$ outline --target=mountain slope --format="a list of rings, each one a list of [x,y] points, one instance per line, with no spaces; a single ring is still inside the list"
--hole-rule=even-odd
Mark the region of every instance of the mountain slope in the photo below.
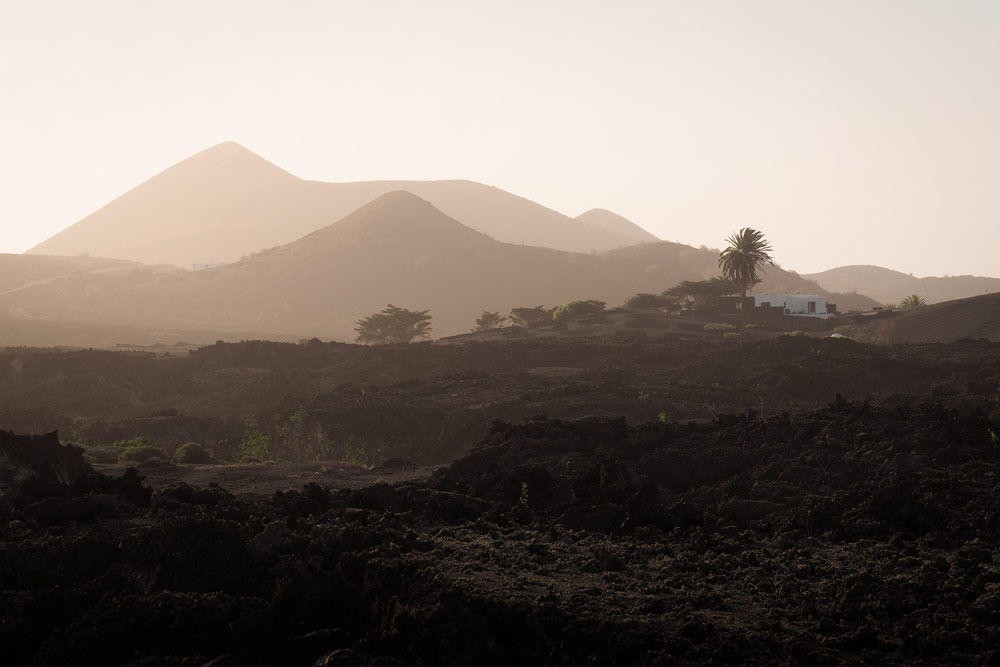
[[[599,299],[616,306],[636,292],[658,292],[681,281],[705,279],[717,274],[717,253],[668,242],[641,244],[593,255],[502,243],[467,227],[409,192],[393,192],[380,197],[341,220],[284,246],[265,251],[240,262],[210,270],[163,275],[148,271],[133,271],[126,279],[90,274],[55,285],[44,284],[0,297],[0,305],[29,318],[92,325],[195,331],[261,332],[270,335],[353,339],[355,321],[392,303],[403,308],[431,310],[434,337],[466,332],[483,310],[506,312],[517,306],[556,305],[575,299]],[[815,292],[815,286],[796,275],[770,268],[763,288]]]
[[[630,220],[613,212],[604,209],[596,208],[585,212],[575,218],[579,222],[597,226],[624,236],[636,242],[657,242],[658,238]]]
[[[1000,279],[974,276],[928,277],[921,278],[877,266],[867,265],[854,265],[835,268],[827,271],[802,276],[815,281],[825,289],[840,292],[858,291],[883,303],[898,303],[911,294],[917,294],[930,304],[1000,291]]]
[[[26,289],[36,284],[60,280],[70,276],[76,276],[91,273],[124,275],[136,269],[169,272],[178,269],[171,267],[148,267],[138,263],[124,260],[96,258],[84,255],[70,257],[34,255],[0,254],[0,294]]]
[[[501,241],[581,252],[609,249],[634,243],[635,234],[627,235],[573,219],[531,201],[496,188],[469,181],[381,181],[350,183],[324,183],[299,179],[239,145],[231,142],[207,149],[165,170],[87,217],[31,249],[32,254],[74,255],[86,252],[94,256],[120,258],[151,264],[175,264],[189,269],[193,263],[238,261],[243,256],[290,242],[334,222],[385,193],[405,189],[423,197],[454,218]]]
[[[497,188],[466,180],[442,181],[381,181],[346,183],[311,182],[321,206],[338,219],[389,191],[404,190],[426,200],[450,217],[501,242],[577,252],[600,251],[637,243],[635,237],[585,222],[580,222],[532,201]]]
[[[874,322],[858,329],[856,335],[858,339],[884,344],[949,342],[965,338],[972,339],[983,338],[1000,343],[1000,292],[961,299],[952,300],[901,313],[897,312],[892,317]]]
[[[237,144],[229,142],[205,150],[171,167],[124,194],[89,216],[29,250],[30,254],[69,255],[88,253],[94,256],[128,259],[148,264],[174,264],[189,269],[194,262],[229,262],[256,250],[286,242],[287,229],[280,222],[294,220],[294,225],[316,229],[324,223],[323,214],[303,198],[308,186],[304,182]]]

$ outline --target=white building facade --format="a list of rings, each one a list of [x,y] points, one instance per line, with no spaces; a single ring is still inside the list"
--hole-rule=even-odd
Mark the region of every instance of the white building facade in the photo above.
[[[755,294],[754,299],[754,306],[758,308],[783,308],[785,315],[816,317],[824,319],[834,313],[828,312],[826,296],[814,294]]]

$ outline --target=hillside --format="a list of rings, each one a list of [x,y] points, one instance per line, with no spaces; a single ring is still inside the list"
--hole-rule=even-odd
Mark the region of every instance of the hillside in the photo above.
[[[802,276],[816,282],[825,289],[837,292],[857,292],[869,296],[883,304],[898,303],[911,294],[916,294],[931,304],[1000,291],[1000,279],[967,275],[962,276],[930,277],[920,278],[907,274],[877,266],[865,265],[841,266],[824,272]]]
[[[135,262],[113,259],[96,258],[85,255],[71,257],[9,254],[0,254],[0,294],[21,290],[38,283],[55,281],[68,276],[77,276],[88,273],[97,273],[107,275],[123,275],[137,269],[170,272],[177,269],[169,267],[147,267]]]
[[[28,251],[32,254],[69,255],[88,253],[94,256],[128,259],[148,264],[171,264],[190,269],[193,263],[234,261],[251,252],[285,242],[330,222],[305,196],[307,188],[303,181],[234,143],[224,143],[201,152],[167,169]]]
[[[657,240],[650,234],[648,239],[638,239],[635,232],[624,233],[585,221],[579,221],[527,199],[497,188],[466,180],[442,181],[380,181],[349,183],[310,182],[318,206],[332,215],[331,221],[345,216],[369,202],[389,192],[404,190],[426,200],[450,217],[501,242],[583,253],[606,250],[632,245],[643,240]]]
[[[655,242],[660,240],[638,225],[624,217],[604,209],[594,208],[576,217],[576,221],[604,228],[639,242]]]
[[[869,324],[859,327],[854,335],[857,339],[883,344],[906,343],[934,343],[947,342],[963,339],[986,339],[1000,343],[1000,292],[939,303],[910,311],[898,311],[890,317],[880,318]]]
[[[423,197],[455,219],[500,241],[580,252],[608,249],[635,243],[635,229],[627,235],[569,217],[511,193],[471,181],[384,181],[349,183],[325,183],[301,180],[239,145],[229,142],[207,149],[161,172],[87,217],[31,249],[28,253],[55,255],[89,255],[126,259],[151,264],[172,264],[189,269],[195,263],[238,261],[241,257],[290,242],[334,222],[385,193],[405,189]]]
[[[123,327],[143,327],[148,330],[227,331],[234,336],[247,331],[276,336],[353,339],[356,320],[391,303],[406,308],[431,310],[435,337],[466,332],[483,310],[506,312],[515,306],[555,305],[580,298],[595,298],[616,306],[636,292],[658,292],[683,280],[700,280],[717,274],[717,253],[668,242],[641,244],[593,255],[501,243],[465,226],[409,192],[393,192],[378,198],[340,221],[289,244],[256,255],[238,263],[210,270],[162,275],[150,270],[134,271],[125,279],[91,274],[0,296],[0,307],[37,320]],[[812,292],[815,286],[797,275],[771,268],[762,289]]]

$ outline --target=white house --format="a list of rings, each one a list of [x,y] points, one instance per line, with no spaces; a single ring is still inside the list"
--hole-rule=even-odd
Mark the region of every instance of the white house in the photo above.
[[[828,304],[825,296],[814,294],[753,294],[755,308],[782,308],[785,315],[805,316],[821,318],[825,319],[836,311],[835,304]]]

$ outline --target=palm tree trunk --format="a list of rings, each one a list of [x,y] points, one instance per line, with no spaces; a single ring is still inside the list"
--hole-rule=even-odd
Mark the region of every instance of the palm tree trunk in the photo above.
[[[739,324],[740,344],[744,345],[744,311],[746,292],[746,287],[745,285],[741,287],[741,300],[739,306]]]

